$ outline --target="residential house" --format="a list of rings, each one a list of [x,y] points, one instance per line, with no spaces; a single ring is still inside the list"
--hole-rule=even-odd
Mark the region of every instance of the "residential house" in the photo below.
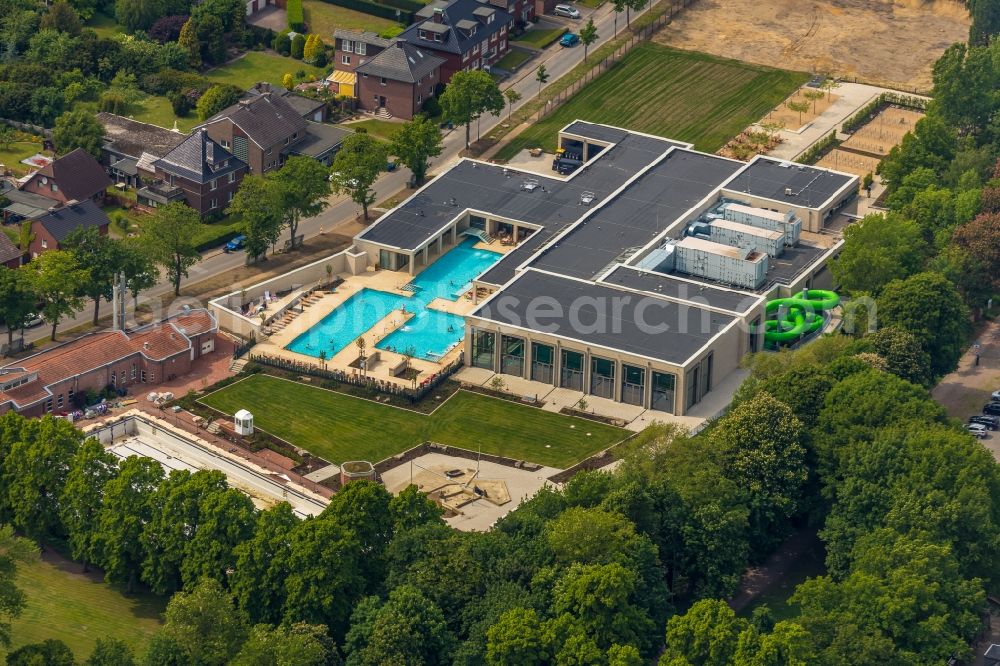
[[[129,187],[138,188],[156,178],[151,162],[164,156],[179,145],[188,136],[176,130],[172,130],[102,111],[96,117],[103,127],[105,132],[101,161],[110,177],[117,183],[123,183]]]
[[[184,201],[202,215],[222,213],[232,199],[248,169],[246,163],[235,156],[210,137],[204,128],[197,128],[189,137],[162,158],[153,161],[156,180],[137,191],[137,200],[140,205],[152,208],[175,201]]]
[[[281,97],[306,120],[321,123],[327,121],[327,106],[324,101],[305,96],[289,90],[283,87],[265,82],[259,82],[246,92],[245,97],[253,97],[268,93],[275,94]]]
[[[0,197],[10,202],[3,209],[3,224],[14,224],[43,215],[50,210],[60,207],[61,203],[40,195],[12,188],[7,189],[8,181],[0,181]]]
[[[344,129],[305,120],[287,98],[277,93],[259,90],[257,94],[249,96],[212,117],[201,126],[210,138],[247,164],[251,173],[263,174],[281,167],[289,155],[307,155],[329,166],[343,139],[351,132]]]
[[[107,188],[113,183],[99,162],[83,149],[78,148],[54,161],[31,175],[20,188],[21,191],[39,195],[63,205],[75,201],[83,201],[89,199],[99,203],[103,202]]]
[[[9,268],[16,268],[20,266],[22,262],[22,258],[24,254],[5,233],[0,233],[0,264]]]
[[[504,9],[476,0],[454,0],[450,2],[436,0],[416,13],[416,21],[399,36],[410,44],[446,59],[441,66],[440,78],[443,83],[447,83],[455,72],[489,67],[509,51],[508,37],[514,26],[514,17]]]
[[[426,99],[434,96],[436,87],[440,81],[440,69],[445,60],[415,47],[405,41],[401,40],[392,46],[382,51],[356,69],[358,94],[357,101],[360,109],[376,112],[384,108],[386,114],[409,120],[419,113]]]
[[[153,385],[189,373],[194,361],[215,350],[215,338],[218,327],[213,315],[201,308],[175,315],[162,322],[142,327],[128,332],[117,330],[94,333],[0,367],[0,414],[10,411],[33,417],[71,412],[79,408],[88,392],[99,392],[107,388],[143,391],[143,385]]]
[[[31,233],[32,237],[29,247],[29,254],[33,258],[49,250],[62,249],[62,242],[76,230],[82,228],[97,228],[101,235],[106,235],[110,221],[106,214],[96,203],[89,199],[51,210],[36,218],[31,219]]]

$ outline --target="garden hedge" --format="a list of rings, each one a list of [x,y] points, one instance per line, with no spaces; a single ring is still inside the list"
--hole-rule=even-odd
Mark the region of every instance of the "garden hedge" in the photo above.
[[[305,29],[304,14],[302,0],[287,0],[286,12],[288,25],[290,29],[296,32],[303,32]]]

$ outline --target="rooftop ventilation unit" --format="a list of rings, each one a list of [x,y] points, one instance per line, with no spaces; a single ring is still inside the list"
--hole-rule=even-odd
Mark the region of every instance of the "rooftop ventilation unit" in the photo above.
[[[793,196],[793,191],[791,187],[786,187],[785,190],[785,195],[788,196]]]

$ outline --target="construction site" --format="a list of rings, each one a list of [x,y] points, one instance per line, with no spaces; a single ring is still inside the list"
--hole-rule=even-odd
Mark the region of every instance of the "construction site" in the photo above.
[[[698,0],[657,33],[655,41],[666,45],[784,69],[830,75],[915,92],[927,92],[931,87],[931,65],[949,45],[967,39],[970,21],[965,3],[953,0],[815,0],[808,2],[781,0],[758,2],[750,0]]]

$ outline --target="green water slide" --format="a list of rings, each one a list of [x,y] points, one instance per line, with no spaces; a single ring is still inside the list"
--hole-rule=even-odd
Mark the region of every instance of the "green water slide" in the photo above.
[[[772,343],[784,343],[796,341],[804,335],[817,331],[823,326],[822,312],[836,307],[839,303],[839,296],[834,292],[826,290],[804,290],[799,296],[775,299],[767,302],[765,310],[767,317],[765,324],[765,341]]]

